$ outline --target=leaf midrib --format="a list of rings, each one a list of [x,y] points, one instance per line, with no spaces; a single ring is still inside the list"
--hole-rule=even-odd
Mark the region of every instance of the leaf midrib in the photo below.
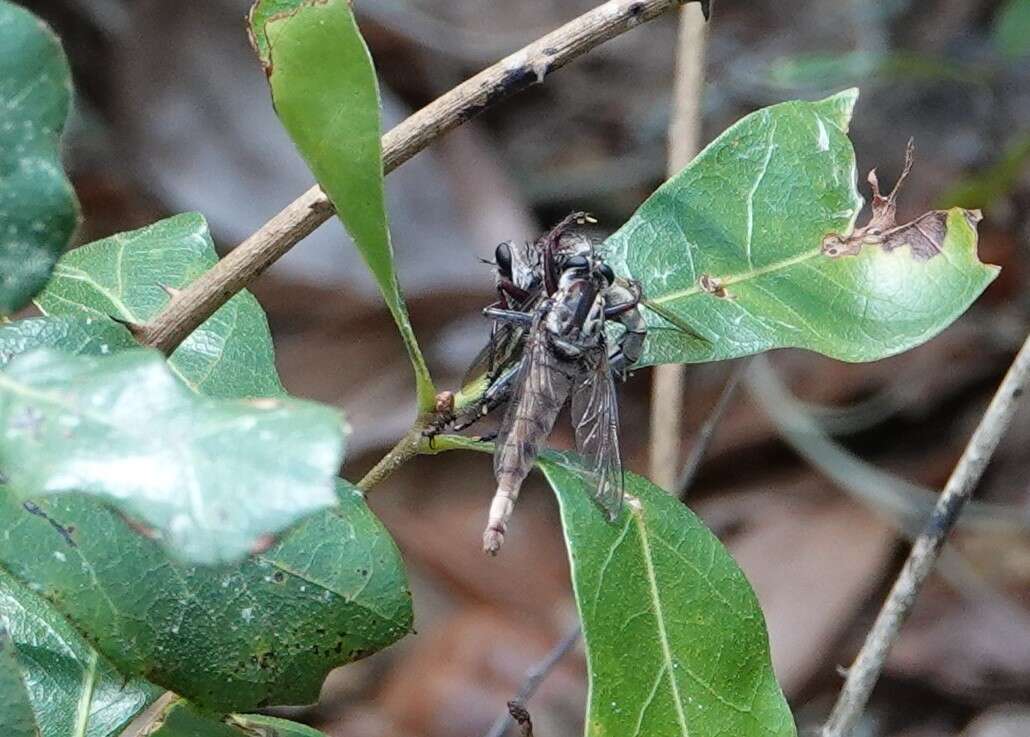
[[[689,733],[678,684],[675,678],[675,668],[667,632],[665,626],[665,615],[657,585],[657,578],[653,563],[651,549],[643,519],[643,511],[638,502],[627,494],[627,506],[637,528],[645,564],[645,569],[651,597],[664,663],[662,667],[669,680],[682,737],[688,737]]]
[[[743,282],[803,263],[821,254],[821,247],[819,247],[782,260],[771,263],[765,266],[726,276],[709,275],[718,280],[720,286],[724,287]],[[696,284],[686,289],[670,292],[660,296],[650,298],[652,302],[662,304],[682,299],[703,292],[700,286]]]

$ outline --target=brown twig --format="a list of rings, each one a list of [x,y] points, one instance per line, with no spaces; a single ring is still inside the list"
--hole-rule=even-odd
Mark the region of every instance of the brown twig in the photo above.
[[[578,623],[558,641],[547,655],[528,670],[524,680],[514,700],[508,702],[509,710],[498,716],[485,737],[503,737],[504,733],[513,722],[513,716],[510,712],[512,703],[520,705],[525,710],[525,705],[556,666],[576,645],[581,635],[581,625]]]
[[[691,451],[678,477],[674,491],[681,500],[685,499],[695,480],[702,462],[715,435],[716,430],[724,415],[735,393],[736,389],[750,362],[750,357],[738,361],[732,370],[715,405],[709,413],[699,429]]]
[[[687,0],[610,0],[481,72],[415,113],[384,136],[382,141],[384,173],[389,173],[440,137],[505,98],[543,80],[546,76],[602,43],[662,14]],[[178,294],[150,323],[141,327],[141,342],[169,354],[191,333],[229,299],[243,289],[303,238],[332,216],[333,206],[319,187],[315,185]]]
[[[677,55],[676,78],[668,137],[668,172],[671,176],[683,168],[697,154],[701,132],[701,95],[703,83],[705,28],[704,16],[696,7],[688,6],[680,10],[680,30]],[[682,410],[685,391],[685,366],[677,364],[657,366],[654,371],[651,408],[650,475],[655,484],[672,492],[677,479],[682,433]]]
[[[940,495],[929,520],[915,542],[857,657],[849,669],[845,683],[829,718],[821,731],[821,737],[848,737],[855,726],[881,673],[885,660],[913,606],[920,590],[941,553],[946,538],[980,478],[1011,421],[1030,374],[1030,337],[1028,337],[1008,371]]]

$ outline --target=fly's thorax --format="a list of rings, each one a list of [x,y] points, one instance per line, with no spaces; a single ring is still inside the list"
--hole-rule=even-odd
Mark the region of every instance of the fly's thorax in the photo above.
[[[580,358],[583,353],[599,345],[603,334],[604,312],[604,298],[590,277],[571,277],[565,272],[559,290],[554,297],[545,319],[545,325],[550,345],[559,356],[568,359]]]

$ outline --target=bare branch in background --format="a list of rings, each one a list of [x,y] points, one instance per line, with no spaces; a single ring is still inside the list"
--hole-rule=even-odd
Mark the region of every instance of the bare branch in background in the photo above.
[[[740,359],[733,368],[716,403],[705,419],[698,431],[690,453],[678,477],[674,490],[678,497],[684,501],[695,480],[703,460],[714,437],[715,432],[725,413],[735,393],[736,389],[750,362],[750,358]]]
[[[508,710],[496,719],[485,737],[503,737],[506,731],[513,723],[512,704],[516,704],[525,712],[525,705],[556,666],[576,645],[582,633],[581,625],[578,623],[563,636],[542,660],[532,666],[527,672],[523,683],[514,699],[508,702]],[[529,734],[532,735],[532,726],[528,719],[528,712],[526,712]]]
[[[706,25],[701,7],[687,6],[680,10],[680,30],[677,54],[676,75],[668,137],[668,172],[670,176],[678,172],[690,162],[699,150],[702,120],[701,98],[703,89]],[[651,410],[650,473],[653,483],[673,493],[680,462],[680,452],[683,423],[682,411],[685,386],[685,367],[679,364],[656,366],[654,373]]]
[[[384,172],[389,173],[440,137],[511,95],[543,81],[546,76],[599,45],[682,4],[686,0],[610,0],[486,69],[420,110],[382,137]],[[243,289],[301,240],[334,214],[334,207],[316,184],[178,294],[154,320],[142,327],[142,342],[168,355],[191,333],[229,299]]]
[[[874,687],[882,671],[885,660],[942,550],[946,538],[980,478],[1012,419],[1030,373],[1030,338],[1027,338],[1002,382],[938,499],[932,515],[914,545],[847,676],[845,683],[829,718],[821,731],[821,737],[848,737],[865,708]]]

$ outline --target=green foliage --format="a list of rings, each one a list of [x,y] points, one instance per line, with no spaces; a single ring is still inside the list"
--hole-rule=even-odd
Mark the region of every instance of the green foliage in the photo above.
[[[987,208],[1000,202],[1019,186],[1019,182],[1030,164],[1030,129],[1017,134],[1011,142],[1004,148],[996,162],[988,168],[957,184],[940,198],[941,205],[948,207],[958,205],[969,207]]]
[[[155,724],[156,729],[147,737],[243,737],[244,733],[227,724],[221,719],[199,710],[188,702],[178,699],[162,712],[160,719]]]
[[[829,90],[864,80],[882,83],[900,81],[941,81],[959,83],[982,83],[986,80],[985,70],[966,64],[953,63],[944,58],[898,51],[883,52],[854,51],[843,53],[806,53],[781,57],[772,61],[765,75],[758,69],[759,78],[769,86],[785,91],[810,90]]]
[[[995,46],[1006,58],[1017,60],[1030,55],[1030,0],[1008,0],[997,14],[994,28],[992,33]]]
[[[136,534],[122,519],[89,497],[75,495],[43,498],[30,510],[0,495],[0,564],[20,581],[34,582],[40,593],[124,673],[141,676],[219,713],[245,711],[272,704],[299,704],[315,702],[327,671],[380,650],[410,631],[413,616],[405,572],[396,546],[354,487],[338,482],[339,507],[316,514],[292,529],[275,546],[231,568],[189,567],[169,557],[156,544]]]
[[[125,725],[159,695],[159,689],[139,679],[127,679],[102,657],[45,601],[0,570],[0,654],[0,725],[3,736],[34,735],[37,724],[39,737],[107,737],[118,734]]]
[[[59,348],[69,353],[99,356],[139,346],[125,327],[106,318],[81,315],[66,315],[23,319],[6,324],[0,324],[0,369],[4,368],[15,356],[43,347]]]
[[[410,631],[413,617],[406,575],[395,545],[354,486],[335,478],[342,453],[342,425],[336,412],[287,398],[278,378],[267,320],[251,294],[235,295],[168,358],[136,347],[132,327],[152,321],[177,293],[210,268],[217,259],[204,217],[189,213],[93,243],[58,259],[76,222],[75,199],[59,168],[57,141],[68,107],[68,70],[54,37],[27,13],[0,0],[0,220],[0,314],[20,307],[54,276],[36,300],[45,316],[0,325],[0,732],[17,737],[111,737],[165,687],[182,696],[161,714],[153,737],[320,737],[305,726],[245,712],[270,705],[314,702],[328,670],[383,649]],[[917,249],[907,229],[888,243],[857,237],[856,158],[846,134],[857,92],[847,91],[822,101],[778,104],[740,120],[652,196],[606,244],[609,261],[622,276],[639,279],[653,307],[643,364],[719,360],[792,345],[850,361],[881,359],[929,339],[960,315],[997,274],[976,258],[975,218],[961,208],[935,216],[942,233],[931,252]],[[687,508],[640,477],[626,475],[627,502],[615,524],[605,523],[573,458],[549,453],[539,462],[559,500],[591,670],[587,735],[794,737],[795,726],[771,668],[765,624],[751,588],[723,547]],[[347,0],[260,0],[251,11],[250,30],[281,120],[346,225],[379,285],[411,355],[421,411],[432,409],[435,391],[415,339],[396,277],[385,206],[379,94],[375,71]],[[850,57],[830,63],[815,57],[787,71],[804,78],[885,70],[885,58]],[[1022,7],[1011,2],[998,25],[999,47],[1016,57]],[[486,446],[465,439],[439,438],[437,449]],[[686,324],[709,339],[706,345],[669,326]],[[831,235],[850,248],[826,250]]]
[[[60,150],[60,136],[67,119],[71,96],[70,70],[59,41],[46,25],[18,5],[0,0],[0,181],[0,297],[0,316],[20,309],[44,286],[59,255],[67,246],[78,221],[78,206],[74,192],[62,169]]]
[[[416,340],[396,277],[384,195],[379,89],[371,57],[359,31],[348,0],[260,0],[251,12],[251,33],[268,76],[276,112],[329,198],[372,272],[401,333],[413,363],[420,410],[430,410],[436,393]]]
[[[591,686],[586,735],[698,736],[731,734],[737,737],[792,737],[797,733],[788,707],[773,674],[764,619],[751,587],[727,551],[687,507],[641,477],[626,474],[627,499],[619,519],[608,525],[590,498],[591,490],[571,458],[552,454],[539,463],[560,502],[563,527],[572,567],[573,585],[584,630]]]
[[[252,715],[233,715],[230,722],[243,729],[248,736],[256,733],[262,737],[324,737],[323,733],[305,725],[278,718],[254,714]]]
[[[119,234],[66,253],[57,266],[52,280],[37,300],[39,307],[50,315],[84,315],[95,318],[113,318],[131,324],[143,324],[154,318],[170,301],[169,289],[182,289],[218,261],[206,222],[200,214],[190,213],[174,216],[138,230]],[[212,397],[257,397],[284,394],[277,375],[271,338],[264,312],[251,294],[242,291],[217,311],[181,344],[169,359],[170,368],[193,389]]]
[[[12,737],[40,737],[40,732],[31,705],[12,641],[7,631],[0,627],[0,727],[5,735]]]
[[[96,495],[157,530],[153,533],[178,555],[200,563],[217,563],[242,558],[261,536],[278,533],[306,515],[334,504],[333,479],[342,461],[344,426],[337,411],[311,403],[283,398],[256,400],[219,400],[202,397],[188,389],[169,370],[161,354],[140,348],[104,357],[73,356],[43,348],[12,360],[0,376],[0,464],[11,492],[23,499],[75,491]]]
[[[605,245],[615,272],[641,280],[646,296],[710,340],[707,346],[676,331],[654,314],[648,319],[652,327],[640,365],[721,360],[782,347],[807,348],[844,361],[870,361],[896,354],[928,340],[960,316],[998,273],[996,268],[980,263],[976,255],[977,233],[960,209],[950,212],[942,252],[923,260],[907,245],[889,250],[868,244],[856,255],[830,257],[821,248],[825,235],[851,233],[863,202],[855,187],[856,163],[846,132],[857,93],[850,90],[818,102],[788,102],[748,115],[717,138],[691,164],[656,191]]]
[[[156,729],[147,737],[326,737],[323,733],[305,725],[278,718],[256,715],[228,715],[219,717],[203,712],[188,702],[178,699],[165,709],[156,725]]]

